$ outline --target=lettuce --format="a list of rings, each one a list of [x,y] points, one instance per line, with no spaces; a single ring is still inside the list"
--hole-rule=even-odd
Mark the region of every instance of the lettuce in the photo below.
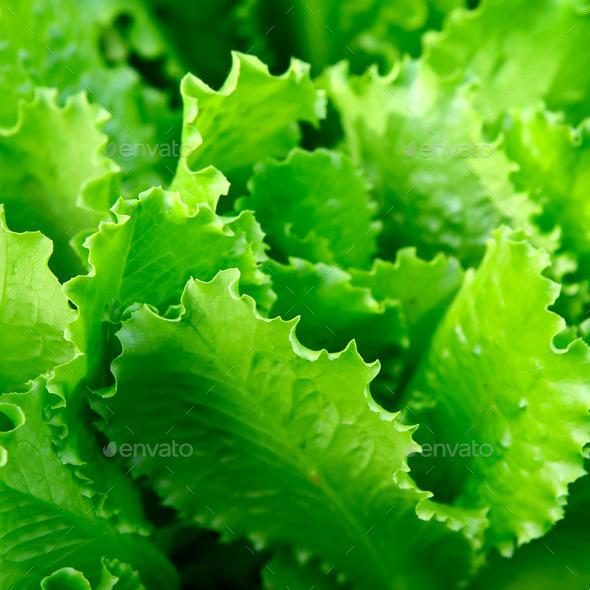
[[[590,6],[586,0],[542,0],[533,8],[522,0],[421,0],[408,4],[398,0],[165,2],[152,0],[12,0],[0,9],[0,439],[0,590],[321,589],[522,590],[529,587],[572,590],[589,583],[588,542],[590,411],[590,212],[587,197],[590,71],[585,44]]]

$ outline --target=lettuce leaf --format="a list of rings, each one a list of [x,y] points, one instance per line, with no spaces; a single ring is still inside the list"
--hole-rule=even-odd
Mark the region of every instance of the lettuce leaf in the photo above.
[[[57,105],[57,91],[42,88],[36,90],[33,101],[20,103],[18,121],[14,127],[0,130],[0,174],[2,178],[0,189],[0,199],[5,205],[8,224],[15,231],[40,230],[55,242],[55,253],[50,264],[60,278],[65,279],[85,271],[84,266],[69,243],[79,232],[96,228],[118,196],[118,167],[101,153],[108,139],[101,129],[109,115],[104,109],[88,103],[85,93],[78,94],[68,99],[63,108]]]
[[[259,549],[288,545],[317,556],[356,583],[375,588],[391,588],[392,584],[434,589],[441,574],[461,580],[472,569],[472,547],[462,532],[450,530],[431,509],[428,521],[418,519],[416,509],[430,494],[418,490],[407,475],[406,454],[417,449],[411,438],[412,430],[399,422],[398,415],[385,412],[373,402],[367,389],[377,367],[365,365],[352,345],[339,354],[315,353],[301,346],[294,336],[295,322],[262,319],[255,311],[252,299],[237,294],[238,271],[223,271],[210,283],[188,281],[179,315],[167,320],[145,306],[124,323],[119,335],[124,353],[113,363],[117,393],[94,404],[106,420],[105,431],[113,445],[141,443],[152,447],[165,439],[171,448],[176,441],[178,452],[134,457],[134,477],[146,476],[167,505],[176,507],[184,519],[218,531],[225,540],[243,534]],[[457,519],[452,526],[468,526]],[[442,513],[441,520],[448,521],[449,513]]]
[[[2,499],[0,510],[0,582],[5,589],[14,585],[37,590],[41,581],[59,569],[69,567],[79,570],[94,584],[98,583],[102,571],[101,556],[121,560],[132,565],[154,589],[174,588],[178,586],[176,574],[165,558],[142,536],[130,533],[124,519],[120,526],[115,517],[108,519],[102,516],[101,502],[95,497],[88,497],[73,470],[61,462],[51,443],[55,433],[47,418],[47,408],[53,403],[43,380],[37,380],[28,392],[5,394],[0,397],[0,413],[3,420],[0,435],[0,492]],[[120,504],[120,509],[125,511],[125,505]]]
[[[75,348],[64,336],[66,325],[74,319],[75,314],[69,307],[60,285],[46,265],[53,250],[49,239],[36,232],[20,234],[9,231],[6,225],[3,208],[0,204],[0,306],[0,391],[19,391],[27,387],[27,383],[58,365],[68,361],[74,356]]]
[[[184,111],[182,138],[182,148],[175,177],[171,187],[174,191],[184,184],[193,172],[213,165],[241,189],[250,175],[254,164],[265,157],[284,157],[298,142],[301,137],[297,121],[305,121],[315,124],[325,116],[325,99],[322,93],[316,90],[309,76],[309,65],[294,59],[285,73],[279,76],[273,76],[262,62],[253,56],[232,52],[232,68],[222,87],[217,92],[191,73],[182,79],[181,89]],[[266,104],[273,104],[272,116],[267,112]]]
[[[441,32],[429,32],[424,37],[426,60],[437,74],[444,77],[456,74],[467,82],[475,82],[473,102],[480,106],[483,113],[489,114],[488,122],[496,121],[510,108],[537,104],[542,99],[549,109],[563,112],[570,123],[576,124],[590,114],[590,106],[587,99],[590,92],[590,57],[587,52],[581,50],[590,31],[590,22],[587,17],[589,6],[585,0],[541,0],[535,4],[535,11],[526,0],[489,0],[481,3],[477,9],[471,12],[459,9],[453,12]]]
[[[376,252],[376,238],[382,225],[374,219],[376,204],[369,199],[367,184],[350,159],[340,153],[321,149],[313,152],[308,152],[295,148],[284,161],[266,160],[256,165],[254,175],[247,184],[251,196],[238,200],[237,209],[253,209],[271,247],[271,256],[285,263],[289,256],[304,258],[312,262],[335,263],[345,267],[365,267]]]
[[[543,535],[562,517],[569,485],[584,474],[582,449],[590,440],[590,385],[587,377],[590,364],[590,349],[579,339],[571,342],[566,350],[556,350],[553,339],[565,326],[565,321],[547,309],[559,292],[559,286],[540,275],[548,262],[548,255],[503,229],[496,233],[479,268],[468,273],[458,294],[438,327],[427,353],[407,389],[408,418],[421,424],[416,436],[420,444],[447,445],[429,479],[419,473],[432,467],[437,447],[429,448],[430,459],[416,460],[414,472],[419,482],[425,480],[445,499],[458,507],[487,509],[491,527],[486,533],[487,545],[498,547],[503,554],[510,555],[516,542],[521,544]]]
[[[92,378],[96,377],[105,363],[109,365],[114,327],[122,319],[127,308],[136,303],[147,303],[164,311],[171,305],[178,304],[186,281],[191,277],[200,277],[205,280],[212,279],[220,268],[240,268],[243,274],[241,289],[257,298],[263,308],[271,305],[274,298],[269,279],[257,266],[266,259],[262,241],[263,235],[251,212],[245,212],[234,218],[217,216],[208,206],[202,205],[193,211],[183,203],[179,194],[158,189],[142,193],[137,200],[120,200],[113,209],[117,222],[101,223],[100,230],[86,241],[92,271],[89,275],[73,278],[64,288],[79,310],[78,318],[70,327],[73,340],[88,360],[88,372]]]
[[[33,100],[36,86],[59,89],[59,103],[80,92],[86,92],[91,100],[103,106],[112,116],[105,126],[105,131],[112,139],[109,150],[123,169],[124,183],[130,192],[161,183],[163,178],[171,177],[174,160],[171,149],[159,149],[179,140],[180,131],[179,113],[170,108],[168,95],[148,84],[137,70],[129,65],[132,53],[151,58],[166,53],[166,44],[139,0],[88,1],[82,11],[75,0],[9,0],[0,13],[0,36],[3,42],[0,48],[0,57],[3,67],[0,73],[0,87],[4,98],[0,107],[0,126],[11,127],[16,123],[19,102]],[[129,16],[132,23],[127,40],[123,38],[119,23]],[[63,137],[64,142],[85,134],[75,134]],[[55,20],[56,13],[60,15],[59,25]]]
[[[486,141],[483,131],[484,118],[471,103],[467,92],[456,88],[456,80],[438,77],[425,63],[406,60],[383,78],[370,68],[361,76],[349,76],[346,61],[326,70],[321,80],[337,110],[344,130],[344,146],[357,164],[364,167],[369,180],[374,186],[384,227],[380,242],[382,257],[391,259],[396,250],[405,246],[416,246],[421,257],[430,258],[442,251],[454,254],[467,264],[476,264],[482,256],[486,239],[499,224],[508,220],[516,226],[527,222],[534,208],[522,194],[517,194],[508,176],[515,168],[495,142]]]

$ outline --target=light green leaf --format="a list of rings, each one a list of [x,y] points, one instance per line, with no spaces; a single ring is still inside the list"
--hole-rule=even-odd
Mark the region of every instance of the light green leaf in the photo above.
[[[518,549],[510,559],[496,555],[491,556],[488,566],[483,569],[470,590],[534,590],[540,588],[544,590],[561,590],[568,588],[584,590],[590,583],[590,565],[588,558],[590,543],[588,538],[590,498],[589,494],[588,475],[573,484],[565,518],[556,525],[546,536]]]
[[[198,78],[189,73],[183,80],[181,86],[184,109],[182,140],[183,147],[172,189],[176,190],[192,172],[213,165],[241,189],[250,175],[254,164],[265,157],[283,157],[298,143],[300,136],[298,121],[305,121],[315,124],[325,115],[325,96],[315,89],[309,75],[309,66],[297,60],[292,61],[288,70],[280,76],[272,76],[266,66],[255,57],[234,52],[232,56],[232,67],[225,82],[219,91],[215,91]],[[273,105],[272,114],[267,109],[268,103]]]
[[[253,209],[267,237],[273,257],[284,262],[291,256],[308,259],[312,262],[336,263],[344,267],[354,266],[361,267],[367,266],[371,258],[376,252],[376,239],[382,224],[374,220],[377,205],[369,199],[366,182],[349,158],[341,154],[321,149],[310,153],[296,148],[285,161],[266,160],[256,165],[254,175],[248,183],[250,196],[242,199],[237,203],[238,209]]]
[[[113,140],[108,149],[123,169],[125,185],[131,190],[160,184],[163,177],[171,177],[175,159],[171,153],[162,157],[174,140],[179,150],[180,115],[170,109],[168,96],[144,82],[138,72],[128,64],[132,53],[152,59],[165,51],[166,46],[140,0],[88,0],[81,11],[76,0],[8,0],[0,12],[0,60],[3,65],[0,75],[0,88],[3,98],[0,108],[0,126],[11,127],[16,123],[19,100],[32,101],[36,87],[58,88],[60,103],[76,93],[86,92],[91,100],[105,107],[113,117],[105,124],[105,131]],[[64,135],[62,142],[85,136],[82,131],[70,137]],[[131,23],[126,31],[122,29],[122,23],[127,18]],[[173,71],[172,61],[166,60],[167,69]],[[59,24],[55,18],[56,14],[60,15]]]
[[[590,115],[590,106],[587,98],[590,92],[590,54],[581,50],[590,34],[589,5],[587,0],[540,0],[533,11],[527,0],[490,0],[482,2],[475,11],[457,10],[452,13],[442,32],[428,33],[424,38],[426,59],[435,72],[442,76],[457,74],[471,82],[475,79],[474,102],[481,106],[482,112],[489,113],[488,122],[496,120],[509,108],[535,105],[542,98],[551,110],[564,111],[569,121],[575,124]]]
[[[133,571],[128,565],[123,564],[116,560],[108,560],[103,558],[101,578],[94,590],[147,590],[140,581],[137,572]],[[59,570],[42,580],[41,585],[41,590],[92,590],[92,586],[82,573],[69,567],[66,567]]]
[[[548,255],[502,230],[489,242],[486,255],[478,270],[467,274],[460,291],[440,324],[420,367],[408,388],[409,418],[421,424],[417,436],[421,444],[447,445],[440,455],[435,446],[429,449],[430,458],[416,460],[416,470],[433,468],[427,483],[443,498],[460,507],[488,509],[491,528],[486,534],[487,542],[509,555],[516,543],[521,544],[544,535],[562,515],[569,484],[585,473],[582,464],[582,448],[590,439],[590,385],[588,381],[590,350],[581,340],[572,341],[567,350],[556,350],[552,338],[566,326],[560,317],[547,310],[558,294],[559,286],[540,275],[548,261]]]
[[[302,259],[292,258],[288,266],[272,261],[265,262],[264,269],[272,278],[277,299],[270,312],[270,317],[279,316],[288,321],[300,315],[296,330],[299,342],[314,350],[326,349],[331,352],[340,351],[354,340],[363,359],[369,361],[379,360],[383,368],[373,386],[375,397],[387,407],[391,407],[404,350],[408,347],[409,342],[403,309],[399,301],[394,298],[376,299],[370,289],[364,286],[355,285],[350,274],[336,266],[329,266],[322,263],[314,264]]]
[[[413,245],[423,257],[430,258],[442,250],[454,254],[468,264],[476,263],[482,255],[487,237],[505,219],[518,226],[526,222],[531,214],[532,204],[527,204],[524,195],[517,195],[508,177],[515,167],[498,147],[498,142],[487,143],[482,132],[483,117],[471,104],[466,92],[456,88],[456,80],[440,78],[421,62],[406,61],[383,78],[370,68],[361,77],[350,77],[344,62],[326,71],[321,79],[340,116],[344,131],[344,145],[358,165],[363,166],[379,200],[384,229],[381,238],[382,256],[390,259],[398,248]]]
[[[93,585],[97,584],[102,574],[101,556],[120,559],[137,569],[151,589],[177,588],[176,574],[166,560],[145,538],[135,534],[127,534],[125,526],[118,526],[116,519],[108,520],[101,517],[101,506],[96,497],[88,498],[72,469],[62,464],[51,443],[54,433],[46,418],[48,407],[52,402],[42,381],[36,381],[27,393],[1,395],[0,410],[4,425],[0,434],[0,548],[0,583],[3,588],[10,588],[14,585],[27,590],[38,590],[42,580],[59,569],[69,567],[80,571]]]
[[[430,261],[426,261],[418,257],[414,248],[405,248],[398,251],[394,263],[378,259],[374,261],[372,269],[368,271],[353,269],[349,271],[352,279],[351,283],[356,287],[368,288],[375,299],[382,304],[391,301],[398,301],[409,338],[410,348],[404,356],[404,374],[406,378],[414,369],[416,364],[426,348],[438,324],[459,288],[463,278],[463,271],[457,260],[440,254]]]
[[[590,186],[590,121],[575,130],[563,123],[563,118],[542,109],[515,111],[504,123],[505,148],[508,156],[519,165],[519,170],[512,175],[516,186],[521,190],[527,190],[544,208],[539,222],[545,229],[550,229],[556,225],[562,229],[562,248],[580,257],[584,264],[590,269],[590,202],[587,197]]]
[[[52,251],[51,241],[37,232],[20,234],[9,231],[5,222],[3,208],[0,204],[0,392],[21,390],[31,380],[61,364],[68,361],[74,356],[75,347],[63,336],[67,323],[73,320],[75,314],[69,307],[60,285],[46,265]]]
[[[96,228],[100,220],[104,218],[118,194],[117,183],[117,166],[100,153],[107,139],[100,129],[109,115],[103,109],[89,104],[84,94],[75,95],[68,100],[63,108],[56,105],[56,90],[38,89],[32,102],[20,103],[19,120],[12,129],[0,129],[0,201],[4,203],[9,227],[16,231],[40,230],[54,241],[56,251],[51,264],[60,278],[67,278],[84,271],[84,266],[69,245],[70,240],[80,231]]]
[[[146,476],[166,504],[177,508],[183,518],[219,532],[224,540],[245,534],[258,549],[289,545],[321,559],[358,584],[370,588],[410,587],[435,588],[441,575],[461,580],[471,568],[470,550],[462,532],[453,532],[434,515],[429,522],[418,519],[416,509],[429,494],[418,490],[406,473],[405,455],[416,449],[409,429],[374,403],[367,388],[377,367],[364,364],[353,345],[340,353],[313,352],[300,345],[293,334],[296,323],[263,319],[254,310],[253,299],[237,294],[238,271],[222,271],[210,284],[190,280],[183,296],[180,316],[165,320],[145,306],[124,323],[119,335],[124,353],[112,364],[117,384],[116,395],[95,403],[107,421],[106,434],[117,447],[142,443],[156,453],[135,452],[133,476]]]
[[[192,212],[181,200],[179,194],[156,189],[140,194],[139,199],[118,202],[113,210],[118,221],[101,224],[100,231],[85,241],[93,271],[87,276],[76,277],[64,287],[68,295],[79,309],[79,317],[71,327],[72,339],[87,356],[91,378],[96,377],[97,371],[110,362],[109,342],[114,330],[113,324],[120,322],[127,307],[136,303],[147,303],[164,311],[171,305],[179,303],[181,293],[189,277],[200,277],[205,280],[213,278],[220,268],[241,268],[242,274],[241,290],[257,297],[263,307],[269,307],[274,298],[270,285],[270,280],[257,266],[265,259],[262,233],[251,212],[244,212],[237,218],[219,217],[206,205],[199,206]]]

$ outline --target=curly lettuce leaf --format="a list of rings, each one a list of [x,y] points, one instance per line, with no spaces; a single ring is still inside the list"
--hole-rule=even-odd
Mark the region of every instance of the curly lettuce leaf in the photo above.
[[[74,319],[75,314],[70,308],[59,283],[46,264],[52,252],[52,242],[37,232],[20,234],[12,232],[6,226],[3,208],[0,204],[0,391],[19,391],[31,380],[61,364],[68,361],[74,356],[75,348],[64,336],[66,325]]]
[[[0,510],[0,583],[4,589],[14,585],[29,590],[38,590],[42,580],[62,568],[70,567],[80,571],[93,584],[97,584],[102,574],[101,557],[121,560],[135,568],[153,589],[175,588],[178,584],[175,572],[167,561],[145,537],[127,532],[127,527],[118,525],[116,520],[101,517],[101,504],[84,494],[77,475],[62,463],[51,443],[54,435],[53,427],[48,423],[46,411],[51,401],[43,380],[33,382],[31,390],[25,393],[4,394],[0,398],[0,413],[3,419],[0,435],[0,494],[2,498]]]
[[[496,233],[479,268],[468,273],[459,292],[440,324],[417,372],[408,387],[408,418],[421,424],[417,436],[420,444],[430,444],[429,456],[416,461],[416,470],[429,470],[429,484],[455,506],[487,509],[491,527],[486,533],[487,545],[498,547],[502,553],[509,555],[515,547],[543,535],[562,517],[569,484],[585,473],[582,464],[582,449],[590,440],[590,385],[588,381],[590,350],[580,339],[571,342],[566,350],[556,350],[553,337],[564,329],[565,321],[547,309],[557,297],[559,286],[541,275],[548,262],[548,255],[511,235],[505,229]],[[446,445],[446,453],[437,455],[435,445]]]
[[[58,107],[56,90],[37,89],[33,101],[20,103],[18,122],[12,129],[0,129],[0,200],[5,205],[8,224],[15,231],[40,230],[55,242],[55,253],[50,264],[61,279],[84,272],[84,266],[70,245],[70,240],[83,230],[95,229],[118,195],[118,167],[101,153],[107,139],[101,129],[109,114],[105,110],[89,104],[84,93],[73,96],[67,100],[64,107]]]
[[[436,73],[442,76],[458,74],[471,82],[476,81],[473,99],[489,117],[488,121],[497,120],[508,108],[534,105],[542,99],[551,110],[564,112],[569,122],[576,124],[590,115],[588,99],[590,92],[590,54],[582,50],[590,33],[589,6],[587,0],[541,0],[535,3],[534,11],[526,0],[490,0],[482,2],[475,11],[456,10],[450,16],[442,32],[428,32],[424,39],[426,59]]]
[[[418,257],[414,248],[405,248],[398,251],[394,263],[376,258],[370,271],[354,269],[349,270],[352,285],[369,289],[373,297],[382,304],[391,301],[399,302],[410,345],[403,356],[402,383],[411,375],[425,350],[437,326],[463,281],[463,271],[458,261],[441,253],[429,262]]]
[[[187,280],[191,277],[199,277],[205,280],[213,278],[220,268],[240,268],[243,274],[241,289],[257,298],[263,307],[270,305],[274,299],[269,279],[257,266],[265,260],[263,235],[251,212],[245,212],[234,218],[217,216],[207,205],[202,205],[193,210],[183,203],[179,194],[156,188],[141,194],[137,200],[120,200],[114,208],[116,222],[102,223],[99,231],[88,239],[85,244],[89,251],[89,261],[93,268],[89,275],[74,278],[65,285],[66,293],[79,309],[79,317],[70,327],[73,340],[88,359],[90,376],[96,376],[104,363],[109,364],[109,341],[116,325],[122,318],[126,308],[136,303],[147,303],[165,311],[168,306],[178,303]]]
[[[312,152],[308,152],[295,148],[284,161],[268,159],[256,165],[254,175],[248,183],[249,196],[239,200],[237,204],[238,209],[253,209],[271,247],[271,256],[284,262],[291,256],[307,259],[312,262],[335,263],[345,267],[365,267],[376,252],[376,238],[382,225],[373,219],[377,205],[369,199],[367,183],[349,158],[337,152],[320,149]]]
[[[572,485],[565,518],[556,525],[546,536],[518,549],[510,559],[496,555],[492,555],[486,568],[481,571],[473,586],[469,586],[469,590],[521,590],[531,588],[543,588],[543,590],[561,590],[566,587],[584,590],[590,583],[590,565],[588,558],[590,543],[588,538],[590,495],[589,477],[585,476]]]
[[[483,118],[470,101],[466,92],[456,88],[455,79],[443,79],[422,62],[405,61],[383,78],[370,68],[360,77],[349,76],[347,63],[343,62],[325,71],[322,81],[339,114],[344,132],[344,145],[356,163],[364,168],[379,200],[380,214],[384,227],[380,241],[382,257],[391,259],[397,248],[414,245],[422,257],[431,258],[442,250],[455,255],[468,264],[477,264],[483,253],[486,239],[498,225],[507,219],[517,227],[528,220],[533,206],[527,203],[524,195],[518,195],[508,177],[515,167],[498,147],[498,142],[487,143],[483,134]]]
[[[97,586],[94,586],[94,590],[146,590],[145,586],[141,582],[137,573],[126,564],[123,564],[117,560],[109,560],[103,559],[101,576]],[[41,590],[93,590],[93,588],[87,578],[80,572],[70,567],[65,567],[44,578],[41,582]]]
[[[575,255],[590,271],[590,203],[587,198],[590,182],[590,122],[586,123],[577,128],[572,128],[563,122],[563,117],[542,109],[514,111],[504,124],[504,138],[507,155],[519,165],[519,170],[513,174],[513,179],[519,190],[526,190],[543,206],[539,223],[548,230],[557,225],[562,231],[561,248]]]
[[[360,585],[390,589],[392,584],[433,588],[442,572],[460,580],[471,568],[471,547],[462,532],[454,532],[432,515],[429,521],[419,520],[415,509],[429,494],[418,490],[407,475],[406,454],[417,448],[411,440],[412,429],[399,423],[397,414],[386,413],[372,401],[367,387],[378,367],[364,364],[353,345],[340,353],[312,352],[298,343],[294,335],[296,322],[263,319],[255,312],[253,299],[237,294],[238,271],[221,271],[211,283],[188,281],[179,315],[167,320],[145,306],[124,323],[118,335],[124,351],[111,367],[116,378],[116,395],[96,400],[95,406],[105,419],[105,431],[113,445],[142,443],[146,445],[176,444],[177,452],[133,457],[135,477],[146,476],[166,504],[177,508],[184,519],[218,531],[225,540],[244,534],[258,549],[289,545],[318,557]]]
[[[372,387],[375,399],[389,409],[392,404],[398,375],[402,369],[401,362],[409,343],[403,308],[399,300],[391,298],[377,300],[369,288],[355,284],[350,274],[336,266],[320,263],[314,264],[298,258],[291,258],[287,266],[271,260],[265,263],[264,270],[271,276],[277,299],[270,311],[270,317],[280,316],[287,321],[299,316],[296,332],[298,340],[307,347],[316,350],[326,349],[331,352],[341,351],[354,339],[360,355],[367,361],[379,360],[382,368]]]
[[[113,117],[105,124],[105,131],[112,139],[109,150],[123,170],[124,185],[131,191],[161,183],[163,178],[170,178],[174,167],[173,140],[178,152],[181,127],[179,114],[170,108],[168,96],[145,81],[137,70],[129,65],[132,53],[152,59],[167,49],[140,1],[128,0],[88,1],[81,11],[76,0],[10,0],[0,10],[0,36],[3,40],[0,51],[3,67],[0,73],[0,87],[3,97],[0,115],[0,126],[14,126],[20,99],[32,100],[36,86],[58,88],[60,102],[77,93],[86,92],[91,100],[105,107]],[[132,24],[124,39],[119,23],[130,17]],[[60,15],[59,24],[55,19],[56,14]]]
[[[325,116],[325,99],[322,93],[316,90],[309,76],[309,65],[294,59],[285,73],[279,76],[273,76],[262,62],[253,56],[232,52],[232,68],[225,82],[218,92],[193,75],[188,73],[183,79],[181,85],[184,113],[182,137],[182,150],[178,163],[176,175],[170,187],[174,190],[178,189],[194,171],[210,166],[216,167],[234,184],[242,190],[256,162],[267,157],[284,157],[298,143],[300,136],[298,121],[305,121],[315,124]],[[272,105],[272,112],[268,111],[268,104]]]

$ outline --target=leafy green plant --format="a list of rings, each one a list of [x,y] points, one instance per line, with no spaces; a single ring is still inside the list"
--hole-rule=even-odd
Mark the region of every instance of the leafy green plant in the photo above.
[[[589,172],[590,70],[585,45],[590,15],[588,0],[462,2],[458,0],[354,0],[317,2],[108,0],[104,2],[14,0],[0,9],[0,514],[0,590],[361,589],[578,590],[590,585],[588,514],[590,504],[587,453],[590,437],[590,236]]]

